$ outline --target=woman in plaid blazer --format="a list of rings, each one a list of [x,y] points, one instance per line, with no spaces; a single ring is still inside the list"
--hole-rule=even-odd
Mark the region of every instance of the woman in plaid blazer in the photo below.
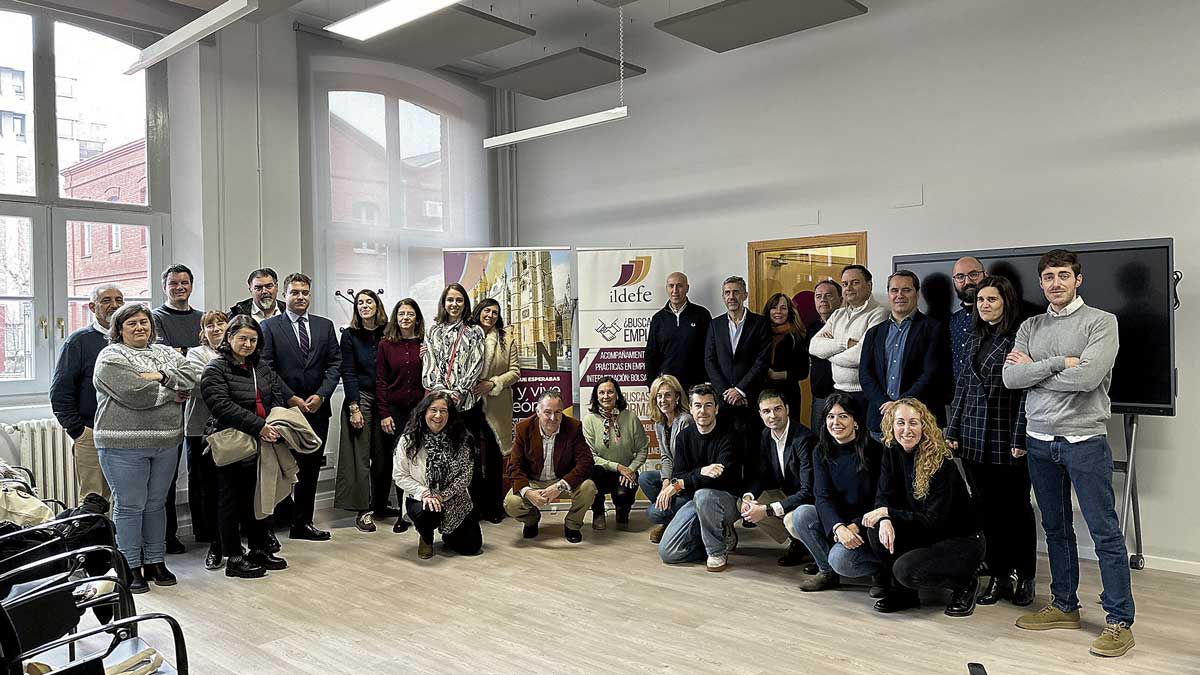
[[[1031,604],[1035,594],[1036,536],[1034,514],[1030,498],[1030,482],[1025,457],[1025,431],[1024,390],[1007,390],[1001,378],[1006,354],[1012,349],[1020,322],[1018,298],[1010,281],[1004,277],[989,276],[978,284],[973,315],[973,332],[967,345],[965,363],[957,381],[946,437],[948,444],[958,452],[976,484],[987,543],[986,561],[991,579],[977,600],[980,605],[991,605],[1006,597],[1019,607]]]

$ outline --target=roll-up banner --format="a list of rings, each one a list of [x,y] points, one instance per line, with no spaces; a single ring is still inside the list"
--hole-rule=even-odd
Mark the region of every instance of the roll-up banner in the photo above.
[[[650,322],[654,314],[666,305],[666,277],[674,271],[684,272],[684,248],[599,249],[576,248],[579,282],[580,408],[586,410],[596,382],[607,374],[617,380],[631,410],[637,411],[651,439],[651,467],[659,455],[649,416],[651,402],[647,388],[644,353]]]
[[[566,414],[577,416],[573,408],[572,363],[573,354],[572,335],[573,310],[570,247],[532,248],[443,249],[445,283],[459,283],[467,290],[473,308],[486,297],[498,300],[506,334],[517,334],[521,376],[514,388],[513,417],[514,425],[533,414],[538,394],[547,389],[556,388],[561,391]]]

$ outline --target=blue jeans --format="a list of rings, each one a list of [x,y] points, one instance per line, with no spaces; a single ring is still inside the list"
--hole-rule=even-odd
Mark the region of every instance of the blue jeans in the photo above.
[[[137,568],[147,564],[164,562],[165,556],[165,537],[167,520],[165,506],[166,498],[178,467],[177,448],[170,447],[150,449],[126,448],[98,448],[99,462],[114,495],[113,520],[116,529],[118,548],[131,568]]]
[[[679,506],[664,533],[659,545],[660,559],[668,565],[705,559],[705,555],[716,556],[725,554],[725,529],[740,517],[737,507],[737,498],[723,490],[701,489],[695,492],[694,498]],[[681,497],[676,497],[672,506],[673,511]]]
[[[792,535],[803,542],[813,556],[816,564],[821,572],[837,572],[840,576],[853,577],[862,577],[879,573],[881,566],[864,537],[864,543],[855,549],[847,549],[840,543],[834,543],[821,524],[816,507],[805,503],[785,517],[785,524]]]
[[[681,495],[676,496],[667,510],[659,510],[655,503],[662,489],[662,476],[660,471],[642,471],[638,476],[639,486],[650,502],[647,512],[647,517],[650,522],[659,525],[665,525],[670,523],[682,506],[692,499]]]
[[[1112,452],[1104,435],[1071,444],[1062,436],[1048,442],[1029,436],[1027,442],[1029,474],[1040,511],[1046,537],[1051,574],[1051,591],[1054,606],[1066,613],[1080,608],[1078,596],[1079,570],[1076,537],[1073,525],[1072,486],[1093,540],[1099,563],[1103,588],[1101,600],[1109,624],[1123,622],[1131,626],[1135,617],[1125,537],[1119,526],[1112,483]]]

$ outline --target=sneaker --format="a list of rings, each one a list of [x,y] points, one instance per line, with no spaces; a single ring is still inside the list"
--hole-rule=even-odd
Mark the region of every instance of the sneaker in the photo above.
[[[707,571],[712,572],[721,572],[726,570],[727,566],[727,555],[723,554],[722,555],[714,556],[711,555],[707,557],[706,566]]]
[[[1134,637],[1129,626],[1121,622],[1114,624],[1109,624],[1092,643],[1089,652],[1095,655],[1106,657],[1118,657],[1123,655],[1135,645]]]
[[[361,532],[369,533],[374,532],[377,530],[372,513],[370,512],[364,511],[357,516],[355,520],[355,527]]]
[[[724,538],[725,540],[725,553],[728,554],[733,552],[737,549],[738,543],[738,535],[736,529],[731,525],[726,526]]]
[[[421,559],[429,559],[433,557],[434,553],[432,542],[426,541],[425,537],[419,537],[418,550],[418,557]]]
[[[1023,615],[1016,620],[1015,625],[1020,628],[1030,630],[1071,629],[1077,629],[1081,628],[1079,611],[1064,612],[1050,604],[1036,612]]]
[[[592,525],[592,529],[598,531],[606,529],[607,525],[606,516],[604,511],[594,511],[593,514]]]
[[[667,526],[659,524],[651,528],[649,535],[650,542],[656,544],[660,543],[665,531],[666,527]]]
[[[826,572],[818,571],[817,574],[808,576],[801,580],[799,586],[801,591],[808,592],[814,592],[826,590],[838,586],[840,582],[840,576],[835,572],[831,570]]]

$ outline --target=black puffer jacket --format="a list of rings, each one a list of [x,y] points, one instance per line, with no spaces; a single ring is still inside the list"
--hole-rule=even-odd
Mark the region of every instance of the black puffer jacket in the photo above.
[[[268,367],[261,363],[256,364],[253,376],[247,366],[234,363],[227,354],[221,354],[210,362],[203,372],[200,383],[201,395],[212,416],[209,425],[210,431],[217,431],[231,427],[257,437],[266,421],[256,414],[254,383],[255,376],[265,410],[269,413],[272,407],[285,407],[294,394],[280,378]]]

